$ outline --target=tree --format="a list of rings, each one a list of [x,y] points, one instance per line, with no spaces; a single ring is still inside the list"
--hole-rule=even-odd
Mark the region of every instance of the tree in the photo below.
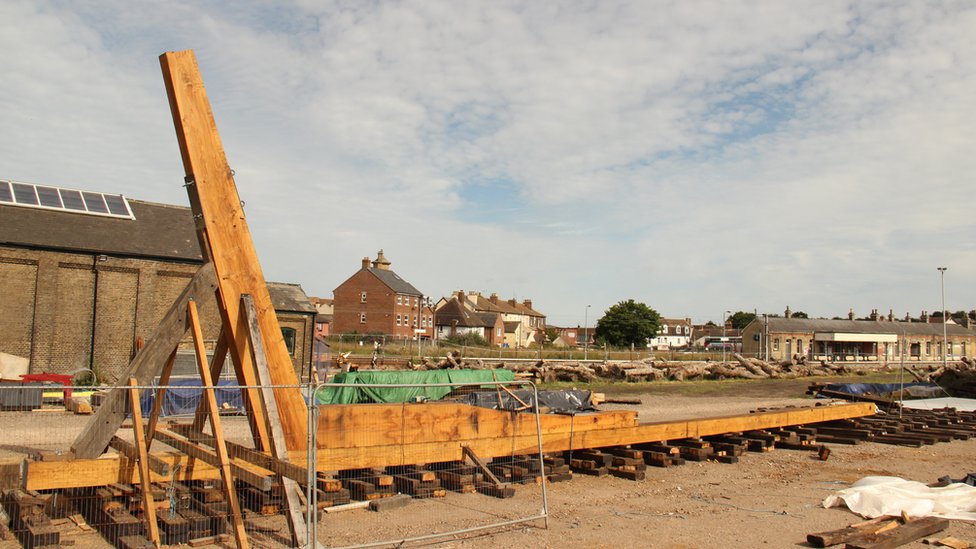
[[[809,318],[808,314],[802,311],[797,311],[792,313],[792,318],[798,318],[807,319]]]
[[[756,318],[756,314],[742,311],[737,311],[729,317],[729,320],[733,329],[739,330],[743,329]]]
[[[595,336],[597,340],[613,346],[645,346],[648,340],[656,335],[660,322],[660,315],[645,304],[636,302],[632,299],[612,305],[597,322]]]
[[[559,336],[559,329],[552,327],[546,327],[544,333],[545,331],[545,343],[550,344],[556,340]]]

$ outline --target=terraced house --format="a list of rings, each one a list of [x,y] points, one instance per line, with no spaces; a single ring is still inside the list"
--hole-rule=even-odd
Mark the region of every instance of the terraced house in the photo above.
[[[516,299],[501,300],[495,292],[486,298],[481,292],[465,292],[460,290],[452,293],[452,298],[457,298],[462,305],[470,311],[481,313],[492,313],[501,315],[503,323],[504,332],[502,345],[511,348],[523,348],[538,344],[544,341],[544,332],[546,324],[546,316],[533,308],[532,300],[526,299],[519,303]]]

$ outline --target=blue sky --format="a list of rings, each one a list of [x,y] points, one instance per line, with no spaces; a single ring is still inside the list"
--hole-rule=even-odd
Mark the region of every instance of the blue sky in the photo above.
[[[726,309],[781,313],[787,307],[825,316],[893,309],[897,316],[939,308],[938,266],[945,265],[947,306],[954,310],[976,308],[976,220],[972,210],[976,154],[976,6],[967,2],[465,2],[429,0],[410,2],[53,2],[13,0],[0,4],[3,85],[0,89],[0,178],[115,193],[156,202],[186,204],[181,164],[156,57],[166,50],[195,50],[267,278],[301,283],[310,295],[329,297],[333,289],[382,247],[400,275],[434,298],[462,288],[529,300],[555,324],[575,325],[622,299],[642,300],[664,315],[718,321]]]

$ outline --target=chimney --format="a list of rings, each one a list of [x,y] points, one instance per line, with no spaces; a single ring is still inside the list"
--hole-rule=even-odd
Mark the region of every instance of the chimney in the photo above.
[[[879,316],[878,313],[877,309],[872,309],[871,313],[869,317],[871,321],[877,321]]]
[[[890,322],[894,321],[893,309],[889,309],[888,320]]]
[[[464,291],[460,290],[457,294],[457,298],[461,306],[464,307],[467,305],[466,300],[466,295]]]
[[[368,269],[370,265],[370,261],[369,257],[364,257],[362,260],[362,269]]]
[[[384,253],[382,249],[378,250],[377,258],[372,263],[373,267],[382,270],[390,270],[390,262],[385,258]]]
[[[499,300],[497,294],[493,292],[490,296],[489,300],[492,304],[496,304],[497,305]]]
[[[788,305],[784,313],[785,318],[789,319],[790,318],[792,317],[792,312],[789,306]]]
[[[524,299],[526,300],[523,300],[523,305],[530,309],[532,308],[532,301],[528,299]]]
[[[508,300],[509,305],[514,306],[518,305],[517,304],[517,301],[513,298]]]
[[[920,316],[920,320],[924,323],[928,323],[929,320],[929,316],[927,312],[923,310]]]
[[[848,316],[849,320],[854,320],[855,318],[855,314],[853,310],[853,308],[850,308]]]
[[[905,318],[905,322],[911,322],[912,320],[910,313],[906,312]]]

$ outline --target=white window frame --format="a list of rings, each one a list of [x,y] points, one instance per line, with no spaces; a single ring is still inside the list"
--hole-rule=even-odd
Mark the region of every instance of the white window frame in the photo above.
[[[367,301],[367,292],[365,291],[361,291],[361,303],[366,303]]]
[[[366,322],[366,314],[367,313],[364,312],[360,313],[360,322],[361,324],[365,324]]]

